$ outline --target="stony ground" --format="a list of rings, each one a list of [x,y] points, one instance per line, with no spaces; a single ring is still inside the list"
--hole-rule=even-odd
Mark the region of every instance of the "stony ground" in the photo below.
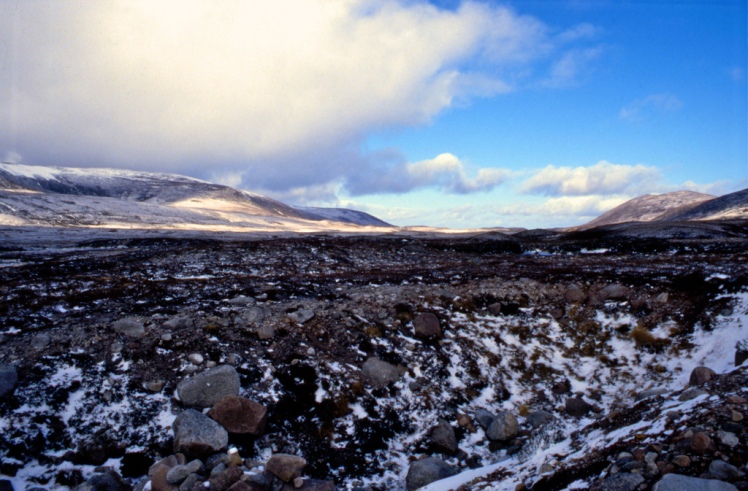
[[[179,383],[216,368],[229,367],[238,375],[237,395],[267,409],[267,423],[255,433],[228,432],[228,446],[248,475],[263,469],[272,455],[289,454],[305,458],[304,476],[344,488],[415,489],[406,476],[417,461],[427,455],[463,474],[509,457],[525,464],[480,476],[471,487],[493,489],[605,489],[605,480],[623,472],[643,477],[638,488],[648,489],[666,473],[710,477],[711,463],[722,459],[737,470],[717,477],[743,487],[746,458],[745,398],[748,387],[744,370],[714,377],[692,398],[679,399],[695,364],[735,365],[736,341],[745,333],[748,250],[744,239],[603,239],[589,235],[565,238],[538,232],[508,238],[496,233],[474,238],[332,237],[318,236],[252,241],[193,239],[96,240],[61,249],[27,250],[9,246],[0,254],[0,365],[14,368],[18,381],[0,401],[0,472],[14,489],[75,487],[106,466],[124,477],[123,485],[145,485],[151,465],[186,447],[175,448],[174,419],[189,407],[201,407],[180,397]],[[730,353],[717,349],[711,334],[725,328]],[[696,433],[706,433],[713,446],[695,451],[692,446]],[[659,389],[653,399],[635,400],[643,389]],[[491,424],[502,417],[510,420],[507,428]]]

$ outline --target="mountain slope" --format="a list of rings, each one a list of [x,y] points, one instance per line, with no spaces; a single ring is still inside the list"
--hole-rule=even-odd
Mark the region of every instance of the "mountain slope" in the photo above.
[[[710,220],[748,217],[748,189],[744,189],[733,193],[728,194],[712,200],[706,201],[686,210],[680,210],[671,216],[666,217],[667,221],[702,220]]]
[[[298,209],[320,217],[326,220],[363,225],[367,225],[387,227],[394,226],[370,214],[356,210],[339,208],[309,207],[299,207]]]
[[[0,224],[17,225],[149,227],[162,226],[184,228],[200,228],[221,227],[281,230],[285,228],[296,230],[323,229],[330,226],[319,222],[330,220],[345,225],[381,225],[364,213],[358,222],[355,214],[348,214],[345,220],[337,220],[319,213],[308,212],[260,195],[179,175],[108,169],[90,169],[47,167],[0,163]]]
[[[583,229],[628,222],[647,222],[659,220],[664,215],[675,212],[681,213],[703,203],[716,198],[715,196],[691,191],[678,191],[659,195],[643,195],[628,201],[609,211],[597,218],[577,228]]]

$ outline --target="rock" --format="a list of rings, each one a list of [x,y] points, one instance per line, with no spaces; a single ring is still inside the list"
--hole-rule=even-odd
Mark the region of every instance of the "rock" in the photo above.
[[[689,382],[689,386],[693,387],[696,386],[700,386],[709,381],[717,374],[713,370],[707,367],[701,366],[693,369],[690,375]]]
[[[440,339],[442,336],[442,331],[439,320],[435,314],[431,313],[422,313],[414,318],[413,323],[415,331],[415,337],[423,339]]]
[[[551,423],[555,420],[555,417],[549,412],[542,410],[537,410],[529,413],[526,419],[527,423],[531,426],[536,429]]]
[[[489,427],[496,416],[492,413],[484,409],[478,409],[475,413],[474,418],[477,423],[485,430]]]
[[[564,298],[567,303],[580,303],[584,302],[587,298],[587,296],[579,287],[575,285],[571,285],[564,294]]]
[[[266,315],[265,310],[260,307],[252,307],[242,311],[239,315],[244,322],[248,324],[256,324],[261,322],[265,319]]]
[[[230,395],[239,396],[240,384],[239,376],[235,369],[228,365],[223,365],[212,369],[207,370],[192,377],[184,380],[177,385],[177,392],[182,403],[188,406],[205,407],[210,407],[224,397]]]
[[[333,491],[337,490],[333,481],[325,480],[307,479],[302,482],[300,487],[297,487],[293,484],[285,484],[281,489],[281,491]]]
[[[685,455],[677,455],[672,461],[673,464],[679,467],[681,467],[685,468],[689,466],[690,466],[691,461],[689,457]]]
[[[255,331],[259,339],[262,340],[266,340],[271,339],[275,336],[275,332],[274,328],[270,325],[266,324],[258,325]]]
[[[195,365],[199,365],[203,363],[204,359],[205,358],[201,355],[197,353],[193,353],[187,356],[188,360],[189,361]]]
[[[135,318],[125,318],[119,320],[112,324],[112,331],[122,334],[128,337],[137,338],[142,338],[147,334],[144,325]]]
[[[684,390],[678,398],[681,401],[686,401],[694,399],[702,395],[708,395],[709,393],[697,387],[691,387],[691,388]]]
[[[507,441],[513,438],[517,435],[519,428],[517,418],[511,413],[507,411],[500,411],[493,420],[486,431],[486,435],[490,440],[499,441]]]
[[[51,342],[51,336],[44,334],[37,334],[32,338],[31,342],[31,346],[35,349],[41,350],[49,346]]]
[[[148,471],[148,477],[150,478],[152,491],[173,491],[177,488],[167,482],[166,477],[169,470],[178,465],[184,465],[185,461],[184,456],[180,454],[180,456],[171,455],[151,465]]]
[[[488,310],[492,315],[497,316],[501,314],[502,304],[499,302],[495,303],[493,303],[487,307]]]
[[[362,367],[362,370],[364,374],[369,380],[373,386],[379,388],[384,387],[390,383],[399,380],[400,375],[396,367],[375,357],[371,357],[366,360]]]
[[[235,434],[249,434],[257,436],[262,435],[267,418],[268,411],[264,405],[239,396],[226,396],[216,403],[207,415],[216,421],[230,433]]]
[[[256,304],[256,300],[254,298],[243,295],[240,295],[234,298],[225,301],[231,305],[238,306],[252,306]]]
[[[307,463],[307,462],[304,458],[294,455],[278,453],[280,454],[273,454],[267,462],[265,467],[267,471],[278,477],[282,481],[287,483],[293,481],[295,478],[300,477],[303,470]]]
[[[288,314],[288,318],[294,322],[298,324],[303,324],[312,319],[315,315],[313,311],[308,309],[299,309],[298,311],[292,312]]]
[[[702,455],[709,452],[713,452],[715,449],[714,444],[709,436],[706,432],[696,432],[691,439],[690,446],[691,449],[695,454]]]
[[[266,491],[266,486],[262,486],[258,484],[248,480],[248,481],[239,480],[230,487],[227,491]]]
[[[738,491],[734,485],[720,481],[703,479],[675,474],[666,474],[660,481],[653,486],[652,491]]]
[[[457,418],[458,425],[461,427],[466,428],[469,432],[474,433],[477,431],[472,421],[468,415],[462,413],[458,413]]]
[[[746,339],[737,343],[736,348],[735,358],[734,363],[735,361],[735,367],[741,366],[748,358],[748,339]]]
[[[744,417],[742,413],[738,412],[739,411],[732,410],[731,413],[731,420],[734,422],[739,422],[743,421]]]
[[[603,301],[608,300],[621,300],[627,298],[627,289],[623,285],[619,284],[611,284],[601,289],[598,293],[598,298]]]
[[[551,389],[554,394],[560,395],[568,393],[571,391],[571,384],[568,379],[564,379],[559,381],[555,382]]]
[[[182,482],[191,474],[196,474],[201,472],[205,469],[203,463],[199,460],[196,459],[185,465],[179,465],[171,468],[166,475],[166,481],[171,484],[178,484]]]
[[[84,483],[76,487],[74,491],[131,491],[132,487],[124,481],[118,473],[112,470],[108,470],[105,472],[95,474]]]
[[[226,449],[228,442],[228,434],[224,428],[208,417],[199,412],[192,409],[188,409],[177,416],[173,424],[174,438],[174,451],[197,457],[208,455]]]
[[[575,417],[583,417],[591,410],[591,406],[585,401],[580,397],[575,397],[573,398],[567,398],[565,405],[565,410],[568,415]]]
[[[718,479],[732,481],[739,479],[745,475],[736,467],[722,460],[713,460],[709,467],[709,473],[718,478]]]
[[[457,451],[458,444],[454,429],[446,420],[440,419],[436,427],[434,427],[431,433],[431,442],[437,447],[445,452],[452,454]]]
[[[209,479],[210,485],[210,491],[225,491],[237,482],[239,481],[243,474],[241,467],[231,467],[217,475],[213,476]]]
[[[660,293],[656,298],[655,301],[659,303],[668,303],[669,299],[669,293],[667,292],[662,292],[664,293]]]
[[[179,491],[191,491],[195,487],[196,483],[202,479],[198,474],[191,474],[179,485]]]
[[[159,392],[163,389],[165,385],[165,380],[152,380],[144,382],[143,386],[147,390],[155,393]]]
[[[185,316],[176,316],[169,319],[162,324],[162,326],[168,329],[185,329],[194,328],[194,322],[192,318]]]
[[[15,366],[8,364],[0,364],[0,398],[4,398],[12,393],[16,386],[18,381],[18,376]]]
[[[608,477],[602,482],[601,491],[633,491],[637,489],[640,484],[644,482],[645,479],[639,474],[629,473],[619,473]]]
[[[741,405],[748,404],[748,399],[744,397],[736,395],[731,395],[726,398],[725,402],[729,404]]]
[[[406,487],[408,491],[412,491],[436,481],[455,475],[458,471],[453,467],[449,465],[439,458],[433,457],[428,457],[421,460],[416,461],[411,464],[408,471],[406,479]]]
[[[638,401],[644,400],[649,398],[663,395],[669,392],[667,389],[661,388],[653,388],[646,390],[642,391],[636,394],[635,400]]]
[[[718,431],[717,437],[722,444],[727,446],[733,448],[739,444],[739,440],[735,433],[722,431]]]

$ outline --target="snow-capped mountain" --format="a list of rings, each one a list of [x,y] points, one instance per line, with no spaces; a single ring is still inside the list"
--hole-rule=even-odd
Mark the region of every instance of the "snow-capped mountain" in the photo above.
[[[264,196],[180,175],[109,169],[90,169],[34,166],[0,163],[0,225],[29,225],[115,227],[129,227],[134,228],[159,226],[202,229],[215,228],[265,230],[312,230],[365,225],[390,226],[367,214],[349,210],[317,209],[313,212],[295,208]]]
[[[694,207],[682,210],[676,210],[676,213],[662,218],[669,221],[696,220],[711,220],[737,218],[744,218],[748,217],[748,189],[744,189],[733,193],[728,194],[712,200],[705,201]]]
[[[363,225],[367,225],[385,227],[392,227],[392,225],[370,214],[356,210],[340,208],[306,207],[297,207],[297,209],[322,218],[326,220]]]
[[[712,195],[689,191],[679,191],[658,195],[649,194],[637,197],[622,204],[605,213],[599,217],[577,228],[583,229],[628,222],[648,222],[660,220],[675,213],[681,213],[701,204],[716,198]]]

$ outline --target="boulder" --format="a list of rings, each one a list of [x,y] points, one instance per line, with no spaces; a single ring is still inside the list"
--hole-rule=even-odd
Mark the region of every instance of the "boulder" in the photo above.
[[[296,311],[289,313],[288,316],[289,319],[298,324],[303,324],[310,320],[314,317],[315,313],[311,310],[307,309],[300,309]]]
[[[178,484],[182,482],[191,474],[199,473],[204,470],[204,464],[199,460],[196,459],[184,465],[178,465],[169,469],[166,475],[166,481],[170,484]]]
[[[702,395],[708,395],[708,392],[697,387],[692,387],[687,389],[680,394],[678,398],[681,401],[686,401],[694,399]]]
[[[228,365],[223,365],[205,371],[198,374],[179,383],[177,387],[177,392],[182,403],[188,406],[203,407],[201,408],[210,407],[226,396],[238,396],[240,389],[240,381],[239,376],[235,369]]]
[[[252,297],[248,297],[244,295],[240,295],[234,298],[226,300],[227,303],[234,306],[252,306],[256,304],[256,299]]]
[[[228,441],[228,434],[224,428],[210,418],[199,412],[192,409],[188,409],[177,416],[173,424],[174,438],[174,451],[183,453],[190,456],[200,457],[219,452],[227,447]]]
[[[600,489],[602,491],[633,491],[637,489],[640,484],[644,482],[645,479],[639,474],[629,473],[619,473],[608,477],[604,480]]]
[[[736,467],[722,460],[713,460],[709,467],[709,473],[718,478],[718,479],[732,481],[742,478],[745,474]]]
[[[262,434],[267,418],[268,411],[264,405],[258,403],[240,396],[226,396],[216,403],[208,413],[209,417],[216,421],[230,433],[235,434],[248,434],[258,436]]]
[[[228,491],[266,491],[267,488],[251,481],[247,481],[239,480],[230,487],[229,486]]]
[[[748,339],[738,342],[736,346],[735,358],[734,362],[736,367],[741,366],[748,358]]]
[[[478,409],[475,413],[474,418],[477,423],[485,430],[487,430],[496,416],[488,410],[482,409]]]
[[[454,429],[446,420],[440,419],[436,427],[433,428],[431,434],[431,442],[442,451],[452,454],[458,450],[458,443]]]
[[[12,393],[16,386],[18,381],[18,376],[15,366],[8,364],[0,364],[0,398],[4,398]]]
[[[490,440],[499,441],[508,441],[515,437],[518,433],[519,427],[517,418],[511,413],[507,411],[500,411],[493,420],[486,431],[486,435]]]
[[[598,293],[598,298],[603,301],[608,300],[621,300],[627,298],[627,289],[623,285],[619,284],[611,284],[601,289]]]
[[[433,457],[429,457],[413,462],[410,466],[406,478],[406,487],[408,491],[413,491],[436,481],[450,477],[458,473],[457,469],[449,465],[439,458]]]
[[[690,376],[689,381],[689,386],[700,386],[709,381],[717,374],[713,370],[707,367],[701,366],[693,369]]]
[[[582,303],[587,299],[587,295],[576,285],[571,285],[564,294],[564,298],[567,303]]]
[[[243,475],[243,470],[239,467],[229,467],[229,468],[215,475],[211,475],[209,480],[210,486],[210,491],[226,491],[233,485],[240,480]]]
[[[637,402],[643,400],[654,397],[663,395],[669,392],[667,389],[661,388],[651,388],[653,389],[648,389],[640,392],[636,394],[635,399]]]
[[[542,410],[537,410],[529,413],[526,419],[527,423],[531,426],[536,429],[549,424],[553,422],[555,418],[552,413]]]
[[[194,323],[193,319],[187,316],[179,315],[170,318],[161,325],[168,329],[181,329],[192,328],[194,327]]]
[[[335,491],[336,487],[333,481],[327,480],[305,479],[300,487],[295,487],[293,483],[285,484],[281,489],[281,491]]]
[[[573,398],[569,398],[566,400],[565,407],[566,413],[574,417],[583,417],[591,410],[591,406],[585,401],[580,397],[575,397]]]
[[[108,470],[105,472],[95,474],[85,482],[76,487],[74,491],[131,491],[132,487],[122,479],[122,477],[116,472],[112,470]]]
[[[117,321],[112,324],[112,330],[127,337],[138,338],[142,338],[147,334],[144,326],[141,322],[134,318],[125,318]]]
[[[703,479],[675,474],[666,474],[660,481],[653,486],[652,491],[738,491],[734,485],[720,481]]]
[[[384,387],[390,383],[399,380],[400,375],[396,367],[375,357],[371,357],[366,360],[362,367],[362,370],[364,374],[369,380],[372,386],[379,388]]]
[[[179,454],[178,456],[172,455],[162,459],[151,465],[148,471],[148,476],[150,479],[152,491],[175,491],[177,488],[166,480],[166,476],[171,469],[180,465],[184,465],[186,461],[183,455]]]
[[[260,307],[252,307],[241,312],[240,316],[242,320],[248,324],[256,324],[262,322],[266,317],[264,309]]]
[[[307,463],[307,461],[303,458],[295,455],[278,453],[280,454],[273,454],[267,462],[265,467],[267,471],[278,477],[283,482],[288,483],[301,476],[303,470]]]
[[[442,336],[442,331],[439,319],[434,313],[422,313],[414,318],[413,323],[415,331],[415,337],[423,339],[440,339]]]
[[[690,448],[692,452],[698,455],[701,455],[715,451],[715,447],[713,441],[707,433],[702,431],[703,432],[696,432],[691,439],[690,444]]]

